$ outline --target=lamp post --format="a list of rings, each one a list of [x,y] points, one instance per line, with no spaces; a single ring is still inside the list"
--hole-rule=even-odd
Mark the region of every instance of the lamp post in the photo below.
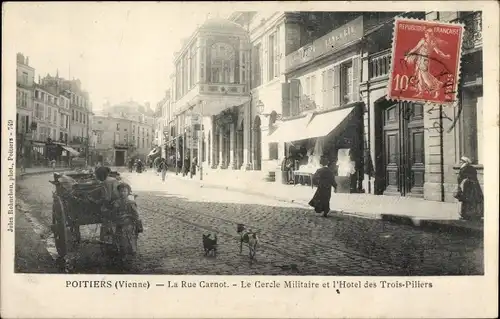
[[[201,109],[200,114],[201,118],[200,120],[201,124],[201,128],[199,140],[200,141],[198,154],[201,154],[200,158],[198,159],[200,168],[200,180],[203,180],[203,160],[205,156],[205,155],[203,147],[204,143],[204,127],[203,123],[204,101],[201,101],[201,106],[200,104]]]

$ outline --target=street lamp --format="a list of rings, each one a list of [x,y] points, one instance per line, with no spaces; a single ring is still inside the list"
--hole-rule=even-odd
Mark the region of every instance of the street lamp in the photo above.
[[[260,100],[258,101],[256,106],[259,113],[259,114],[263,114],[264,108],[264,103]]]

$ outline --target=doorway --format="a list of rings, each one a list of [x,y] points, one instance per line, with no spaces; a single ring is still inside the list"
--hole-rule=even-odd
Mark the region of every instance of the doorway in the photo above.
[[[423,116],[424,108],[422,104],[411,103],[407,102],[381,102],[383,103],[379,109],[379,122],[381,125],[376,126],[380,128],[377,140],[382,142],[382,147],[378,148],[379,154],[376,155],[379,161],[377,166],[381,168],[381,174],[378,176],[381,180],[382,189],[378,192],[387,195],[406,196],[423,197],[423,192],[425,169],[425,158],[424,125]]]
[[[116,150],[115,153],[115,166],[124,166],[125,164],[125,151],[120,151]]]

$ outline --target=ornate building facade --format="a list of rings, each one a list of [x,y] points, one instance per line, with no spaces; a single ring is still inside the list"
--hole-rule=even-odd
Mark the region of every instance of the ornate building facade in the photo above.
[[[216,18],[208,20],[192,34],[175,57],[174,61],[176,73],[173,77],[173,111],[176,118],[175,126],[176,130],[175,141],[177,158],[196,157],[201,162],[214,169],[233,169],[248,168],[250,161],[250,145],[248,111],[244,106],[250,99],[249,86],[249,40],[247,32],[242,26],[230,21]]]
[[[422,103],[392,102],[385,99],[391,62],[392,21],[382,25],[367,37],[362,59],[362,76],[360,92],[368,111],[365,117],[365,138],[367,142],[365,146],[374,167],[373,173],[365,176],[365,187],[369,193],[402,196],[411,196],[440,201],[454,202],[453,193],[456,189],[456,177],[460,156],[470,157],[478,170],[480,182],[482,179],[482,104],[482,29],[481,12],[416,12],[416,18],[449,22],[459,22],[465,25],[462,55],[461,81],[459,85],[458,100],[454,107],[442,108]]]

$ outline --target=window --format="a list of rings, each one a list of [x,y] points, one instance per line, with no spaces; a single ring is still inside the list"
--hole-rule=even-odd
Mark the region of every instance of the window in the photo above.
[[[116,130],[119,131],[120,129],[120,123],[116,123]]]
[[[102,132],[98,132],[97,135],[97,142],[98,144],[102,144]]]
[[[353,71],[352,62],[344,63],[341,67],[341,102],[342,104],[346,104],[353,101]]]
[[[72,110],[72,121],[75,121],[75,110]]]
[[[43,119],[44,109],[43,105],[39,104],[40,103],[35,103],[35,118],[42,120]]]
[[[124,143],[127,144],[128,140],[128,136],[126,133],[124,136]]]
[[[190,88],[194,87],[196,80],[195,82],[196,70],[196,50],[194,46],[193,46],[190,51],[189,68],[190,73],[189,78],[189,88]]]
[[[37,90],[35,90],[35,98],[37,98],[38,99],[40,95],[40,92]]]
[[[278,143],[269,143],[269,159],[272,160],[277,160],[278,158]]]
[[[48,109],[46,119],[46,121],[50,122],[52,117],[51,108],[51,107],[46,108]]]
[[[232,46],[225,43],[214,43],[211,48],[210,69],[210,83],[235,83],[235,51]]]
[[[252,50],[252,88],[254,88],[259,87],[262,83],[263,68],[262,63],[262,46],[259,42],[259,44],[255,45]]]
[[[268,57],[269,65],[268,63],[269,73],[269,80],[271,80],[279,76],[279,51],[278,32],[275,32],[269,36],[269,42]]]
[[[27,72],[23,72],[22,74],[22,78],[23,84],[27,85],[28,83],[28,74]]]
[[[175,86],[175,92],[176,98],[177,100],[181,98],[182,97],[181,86],[181,64],[179,61],[176,66]]]
[[[67,143],[68,139],[68,134],[66,133],[64,133],[64,142]]]
[[[57,138],[56,129],[52,129],[52,138],[53,140],[57,140]]]
[[[83,124],[87,123],[86,122],[87,115],[85,113],[83,116]]]
[[[57,97],[54,98],[54,103],[55,105],[59,105],[59,102]]]
[[[483,99],[482,92],[480,92],[464,89],[462,96],[462,113],[460,116],[460,156],[465,156],[470,158],[474,164],[483,164],[484,153],[483,146],[484,148],[483,133]]]
[[[48,102],[51,104],[53,104],[53,101],[52,96],[49,95],[48,98]]]
[[[188,91],[188,74],[189,74],[188,70],[189,64],[188,66],[189,61],[189,57],[187,52],[183,57],[182,62],[182,95],[186,94]]]
[[[53,116],[53,123],[56,124],[57,124],[57,114],[58,116],[57,112],[57,109],[54,109]]]
[[[63,141],[64,136],[63,132],[60,132],[59,135],[59,141]]]

